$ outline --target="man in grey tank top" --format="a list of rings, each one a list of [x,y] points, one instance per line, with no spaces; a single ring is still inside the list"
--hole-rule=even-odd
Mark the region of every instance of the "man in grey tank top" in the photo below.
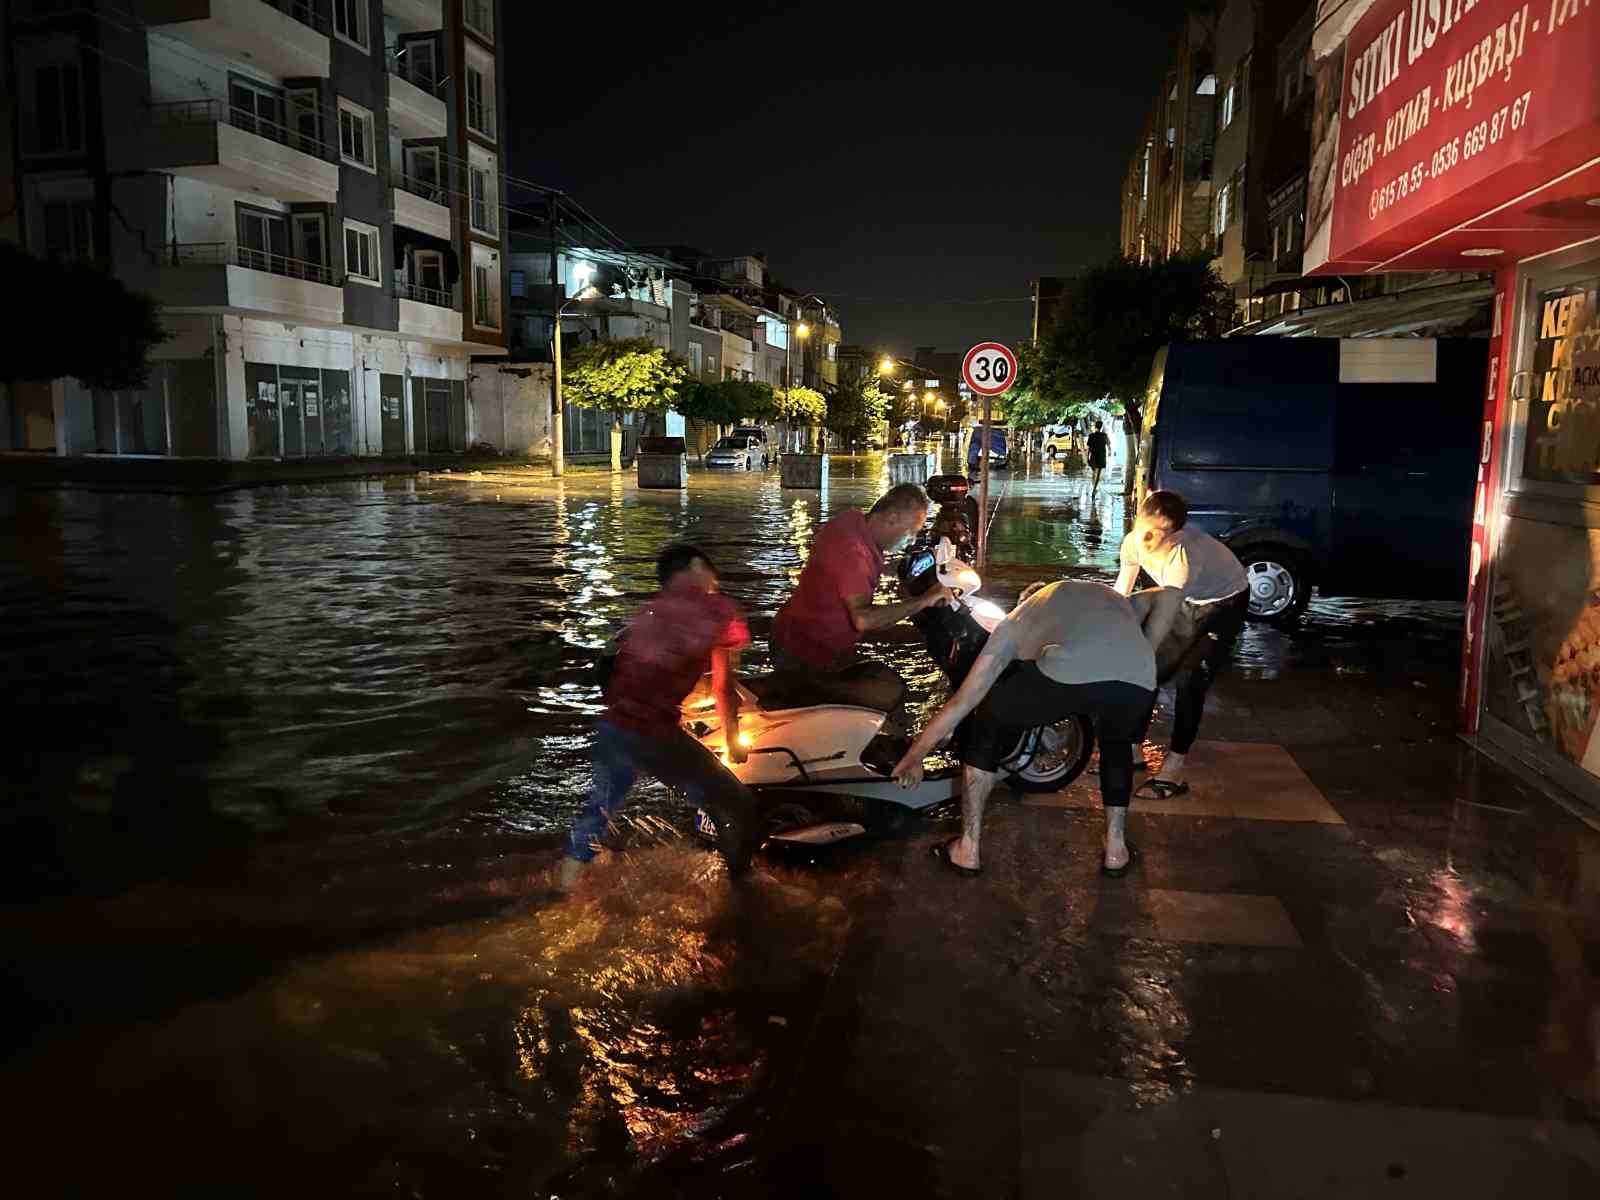
[[[1127,809],[1132,791],[1133,749],[1143,739],[1155,699],[1156,665],[1152,648],[1168,631],[1182,597],[1176,591],[1152,590],[1126,599],[1101,583],[1062,581],[1031,590],[992,634],[961,687],[937,713],[893,771],[904,787],[921,782],[924,757],[954,732],[963,766],[963,835],[935,848],[935,855],[960,874],[977,874],[983,812],[1001,763],[1025,729],[1083,714],[1092,718],[1100,751],[1100,784],[1106,819],[1103,873],[1116,878],[1126,873],[1132,856],[1125,834]]]

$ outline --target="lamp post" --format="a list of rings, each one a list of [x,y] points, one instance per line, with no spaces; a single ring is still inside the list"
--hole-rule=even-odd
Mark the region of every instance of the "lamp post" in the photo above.
[[[801,321],[790,323],[788,328],[789,334],[785,340],[784,392],[786,397],[793,385],[791,365],[790,366],[791,346],[794,338],[798,337],[802,339],[808,338],[810,334],[810,326],[802,319]]]
[[[553,383],[552,473],[554,477],[562,477],[564,473],[564,400],[562,388],[562,365],[561,320],[570,305],[594,299],[600,295],[599,289],[590,284],[557,309],[552,331]]]

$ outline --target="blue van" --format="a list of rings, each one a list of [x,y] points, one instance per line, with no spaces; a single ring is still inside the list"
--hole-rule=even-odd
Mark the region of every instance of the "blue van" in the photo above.
[[[1136,495],[1167,488],[1185,496],[1193,523],[1230,545],[1250,575],[1252,617],[1280,622],[1299,615],[1315,589],[1326,596],[1464,600],[1488,345],[1477,339],[1339,339],[1246,337],[1169,345],[1157,354],[1144,406]]]
[[[990,429],[989,461],[991,469],[1005,469],[1009,463],[1009,429],[995,426]],[[970,470],[976,472],[979,468],[980,454],[983,444],[982,429],[981,425],[972,427],[967,438],[967,463]]]

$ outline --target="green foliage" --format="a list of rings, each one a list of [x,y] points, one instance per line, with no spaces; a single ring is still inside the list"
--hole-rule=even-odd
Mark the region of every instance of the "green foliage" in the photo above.
[[[726,380],[715,383],[690,383],[683,388],[674,407],[687,418],[711,425],[727,425],[743,420],[760,420],[771,416],[776,410],[772,386],[764,382]]]
[[[774,391],[774,417],[790,424],[814,424],[824,421],[827,411],[826,400],[820,392],[806,387],[798,387]]]
[[[0,359],[0,378],[43,382],[72,375],[90,389],[116,390],[142,388],[147,380],[149,350],[169,337],[160,324],[158,306],[149,296],[133,291],[97,267],[86,263],[62,264],[43,262],[10,243],[0,243],[0,274],[23,301],[13,313],[6,352]],[[75,312],[86,314],[93,333],[85,337],[82,325],[62,317]]]
[[[563,392],[567,402],[604,411],[658,411],[676,403],[690,371],[687,362],[643,338],[592,343],[572,354],[563,373]]]
[[[1095,404],[1118,413],[1126,406],[1139,407],[1156,350],[1172,342],[1221,336],[1231,320],[1231,295],[1204,255],[1185,255],[1146,265],[1118,256],[1068,282],[1054,322],[1037,347],[1028,348],[1020,365],[1018,385],[1032,414],[1055,413],[1060,417],[1082,416]]]
[[[881,430],[891,404],[891,396],[876,379],[869,379],[865,383],[843,385],[832,390],[826,398],[825,426],[838,437],[847,441],[865,437]]]

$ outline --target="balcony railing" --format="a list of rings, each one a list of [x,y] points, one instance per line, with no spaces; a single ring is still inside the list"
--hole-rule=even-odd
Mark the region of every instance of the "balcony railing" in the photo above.
[[[395,283],[395,294],[399,298],[453,310],[455,306],[449,292],[425,287],[419,284],[399,282]]]
[[[150,124],[154,127],[222,123],[250,132],[314,157],[325,158],[326,149],[321,139],[260,116],[248,109],[236,107],[217,99],[200,99],[156,103],[149,106]]]
[[[312,0],[263,0],[267,4],[303,24],[324,35],[328,35],[330,31],[328,18],[320,12]]]
[[[408,68],[404,56],[388,58],[388,69],[389,73],[407,82],[436,99],[446,100],[444,80],[435,80],[420,72]]]
[[[437,204],[444,205],[448,203],[447,194],[443,185],[436,181],[418,179],[402,174],[396,174],[393,178],[394,186],[409,193]]]
[[[207,243],[171,243],[161,246],[160,253],[163,264],[178,266],[219,265],[233,265],[309,282],[333,285],[335,281],[333,269],[326,265],[298,259],[282,254],[219,242]]]

